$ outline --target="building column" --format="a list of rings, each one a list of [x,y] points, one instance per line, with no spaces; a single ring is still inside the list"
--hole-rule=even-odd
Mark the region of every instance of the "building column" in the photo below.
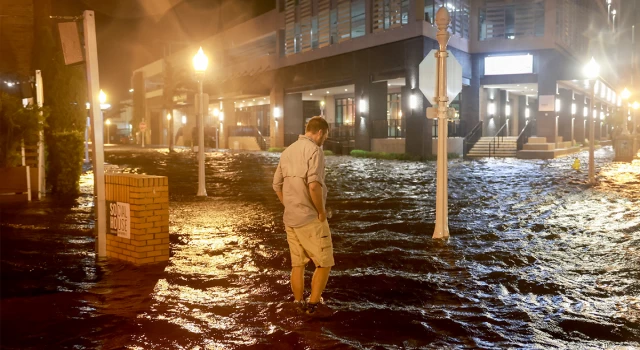
[[[431,106],[418,87],[419,73],[419,64],[430,50],[432,46],[425,44],[426,38],[415,45],[407,45],[405,49],[405,85],[401,90],[401,106],[406,123],[405,152],[412,155],[423,157],[432,156],[432,137],[433,139],[432,127],[433,121],[426,118],[426,108]],[[415,96],[415,108],[410,108],[411,95]]]
[[[284,110],[283,125],[279,126],[282,131],[283,142],[282,146],[277,147],[286,147],[297,140],[298,136],[304,133],[306,128],[303,112],[303,102],[301,93],[295,94],[288,94],[284,96]],[[279,128],[277,131],[280,132]]]
[[[524,125],[520,123],[520,113],[519,104],[520,106],[519,96],[514,94],[509,95],[510,115],[509,117],[511,125],[511,129],[510,133],[514,136],[519,136],[521,130]]]
[[[332,95],[327,95],[324,100],[325,102],[324,111],[324,115],[325,119],[330,125],[335,123],[335,97]]]
[[[478,95],[479,99],[478,103],[479,109],[478,114],[479,118],[478,122],[483,121],[482,132],[481,130],[482,136],[486,136],[486,130],[489,119],[487,112],[488,106],[488,94],[487,89],[483,88],[478,88],[479,93]],[[468,126],[468,129],[466,131],[467,135],[472,130],[475,125],[471,126]]]
[[[355,119],[354,123],[355,145],[355,149],[370,151],[371,149],[371,137],[370,130],[372,125],[372,121],[370,115],[370,104],[371,100],[369,95],[370,91],[369,75],[364,75],[354,83],[354,95]]]
[[[386,81],[371,84],[369,87],[368,106],[372,129],[371,134],[372,138],[388,138],[388,128],[386,127],[387,113],[387,101],[388,87]],[[379,121],[385,121],[385,127],[381,127]]]
[[[484,129],[483,136],[491,137],[495,136],[498,131],[502,126],[504,122],[502,116],[504,111],[504,107],[501,101],[503,97],[503,91],[493,88],[485,89],[486,103],[486,115],[485,122],[483,126]],[[489,112],[490,108],[493,113]]]
[[[573,102],[576,106],[576,112],[572,116],[574,120],[573,127],[574,125],[574,139],[576,143],[580,143],[584,142],[585,135],[584,122],[584,107],[587,106],[585,96],[574,93],[574,98]]]
[[[426,118],[426,108],[430,105],[419,89],[411,89],[408,85],[401,88],[401,104],[404,117],[406,121],[405,142],[405,153],[423,157],[432,155],[432,129],[433,121]],[[415,96],[416,106],[413,110],[410,105],[411,95]]]
[[[559,118],[558,121],[558,134],[562,137],[563,141],[573,141],[572,124],[572,117],[571,112],[573,100],[573,94],[572,90],[560,88],[556,97],[560,102],[560,110],[556,112]]]
[[[498,97],[499,95],[496,111],[498,122],[496,126],[497,130],[499,130],[504,126],[506,127],[503,130],[501,135],[507,136],[511,136],[509,132],[510,132],[511,122],[506,116],[505,112],[507,101],[506,102],[507,96],[507,90],[499,90]]]
[[[284,147],[284,124],[285,126],[284,120],[286,115],[284,103],[284,90],[282,86],[276,83],[274,87],[272,87],[270,94],[270,147]]]
[[[236,125],[235,106],[234,102],[230,100],[226,100],[222,102],[222,113],[224,113],[224,118],[222,124],[220,128],[220,138],[219,147],[227,149],[230,148],[228,141],[229,134],[231,127]]]
[[[601,138],[601,122],[600,115],[601,117],[601,112],[603,112],[603,105],[602,103],[598,103],[597,105],[595,118],[594,119],[594,132],[595,130],[594,135],[595,140],[600,140]]]
[[[191,103],[193,104],[187,106],[184,111],[186,118],[186,124],[182,124],[183,132],[183,136],[184,146],[188,147],[192,147],[194,141],[193,135],[193,131],[197,126],[197,113],[195,103]],[[193,96],[191,101],[195,102],[195,98]],[[147,125],[149,122],[147,119]]]

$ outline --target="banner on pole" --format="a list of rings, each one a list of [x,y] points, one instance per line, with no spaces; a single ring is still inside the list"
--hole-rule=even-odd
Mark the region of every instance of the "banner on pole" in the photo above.
[[[58,25],[64,59],[66,65],[70,65],[80,63],[84,61],[83,52],[76,22],[60,22]]]

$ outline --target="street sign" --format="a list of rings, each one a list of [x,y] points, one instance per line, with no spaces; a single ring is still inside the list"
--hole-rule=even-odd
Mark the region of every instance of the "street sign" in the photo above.
[[[437,105],[436,97],[437,93],[437,59],[435,55],[439,50],[432,49],[419,65],[419,88],[432,105]],[[447,61],[447,95],[450,103],[459,94],[462,88],[462,70],[460,65],[451,51],[447,50],[449,55]]]
[[[109,218],[108,227],[107,233],[123,238],[130,239],[130,204],[128,203],[111,201],[106,201],[107,207],[107,217]]]
[[[144,131],[146,130],[146,126],[147,126],[145,122],[140,122],[139,125],[139,129],[140,131]]]
[[[555,95],[540,95],[539,98],[539,105],[538,110],[542,112],[551,112],[555,111]]]

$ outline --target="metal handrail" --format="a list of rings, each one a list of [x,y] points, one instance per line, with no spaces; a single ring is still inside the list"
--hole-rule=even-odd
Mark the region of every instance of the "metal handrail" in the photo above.
[[[256,126],[229,126],[229,136],[238,136],[255,137],[257,142],[259,146],[262,150],[266,150],[266,142],[262,134]]]
[[[497,148],[495,142],[496,144],[496,138],[498,138],[498,146],[500,146],[501,138],[503,142],[503,138],[505,137],[500,135],[502,131],[507,125],[507,123],[505,123],[498,131],[494,136],[490,142],[489,145],[489,157],[491,157],[491,146],[493,143],[494,152],[496,153]]]
[[[521,150],[524,148],[524,144],[528,141],[528,137],[530,136],[530,129],[531,131],[530,125],[533,122],[527,121],[525,126],[522,130],[518,136],[517,141],[517,150]]]
[[[463,148],[463,156],[467,156],[468,153],[475,145],[481,137],[482,135],[482,129],[483,121],[479,121],[473,129],[464,137]]]

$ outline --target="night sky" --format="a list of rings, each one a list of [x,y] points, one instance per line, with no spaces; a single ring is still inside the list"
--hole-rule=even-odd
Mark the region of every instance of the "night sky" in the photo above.
[[[275,6],[275,1],[268,0],[107,0],[52,0],[54,15],[78,15],[87,9],[95,11],[101,88],[107,93],[112,102],[129,98],[130,79],[133,70],[161,58],[165,48],[169,50],[168,43],[172,42],[173,52],[183,47],[180,43],[192,42],[196,43],[210,37],[234,19],[268,11]],[[218,15],[222,5],[223,16]]]

